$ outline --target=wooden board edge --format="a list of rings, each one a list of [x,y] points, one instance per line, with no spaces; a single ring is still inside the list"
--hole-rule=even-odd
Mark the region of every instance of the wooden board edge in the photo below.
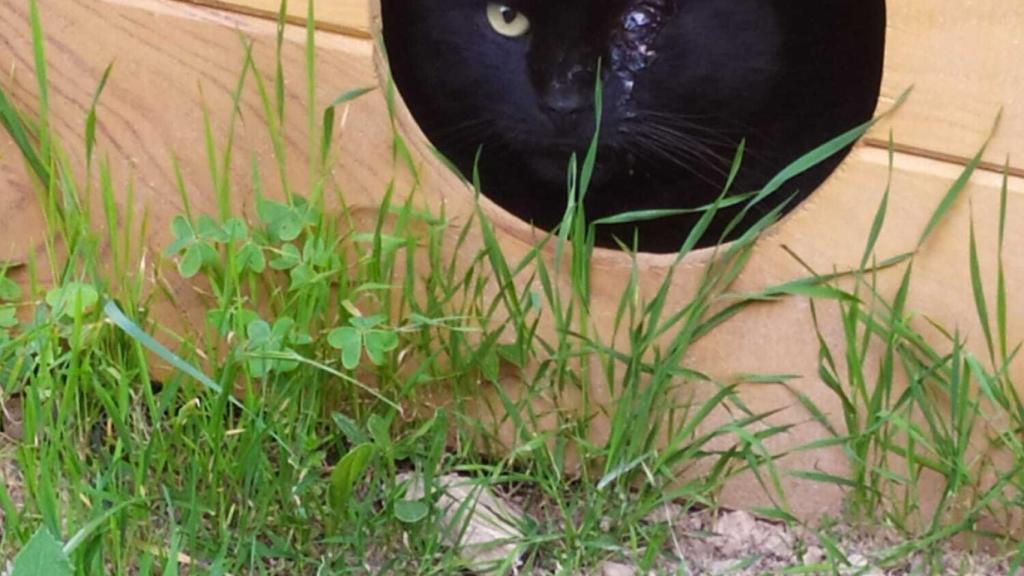
[[[180,2],[271,20],[279,20],[280,12],[255,6],[247,2],[236,0],[171,0],[176,2]],[[371,39],[370,21],[360,22],[354,18],[347,18],[317,17],[315,23],[316,29],[363,39]],[[306,26],[308,19],[306,15],[290,9],[285,20],[290,24],[300,26]]]

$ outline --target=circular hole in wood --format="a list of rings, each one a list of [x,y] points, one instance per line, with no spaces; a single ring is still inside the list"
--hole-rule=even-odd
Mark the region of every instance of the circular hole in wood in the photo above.
[[[793,162],[820,145],[870,119],[878,102],[885,50],[886,10],[884,0],[575,0],[552,2],[515,0],[381,0],[382,29],[392,76],[411,114],[433,145],[467,176],[478,170],[483,194],[519,218],[549,231],[560,222],[567,206],[570,158],[575,155],[581,170],[600,118],[597,154],[584,204],[590,222],[630,213],[636,221],[598,224],[596,242],[601,247],[637,246],[641,252],[675,253],[702,217],[701,208],[717,202],[735,166],[739,168],[726,206],[719,208],[698,247],[737,237],[781,204],[784,213],[796,207],[836,169],[849,150],[843,150],[793,178],[776,193],[750,208],[744,200]],[[745,149],[738,164],[740,143]]]

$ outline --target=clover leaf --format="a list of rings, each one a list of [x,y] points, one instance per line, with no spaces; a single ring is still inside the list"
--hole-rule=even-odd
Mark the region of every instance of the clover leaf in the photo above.
[[[273,326],[261,319],[255,320],[249,323],[246,331],[248,340],[247,349],[250,356],[247,362],[251,375],[256,378],[262,378],[274,373],[288,373],[298,368],[299,364],[296,360],[279,357],[283,355],[297,356],[295,351],[288,345],[298,338],[293,338],[294,320],[288,317],[278,318]],[[298,339],[304,341],[303,337]]]
[[[4,276],[3,270],[0,270],[0,301],[13,302],[17,300],[21,297],[21,288],[16,282]]]
[[[240,273],[249,270],[254,273],[259,274],[266,270],[267,262],[261,247],[250,241],[244,244],[237,254],[237,265]]]
[[[173,221],[171,225],[175,240],[167,250],[165,254],[169,257],[181,256],[178,262],[179,274],[185,278],[192,278],[200,272],[204,264],[215,263],[218,259],[218,253],[209,242],[227,237],[222,228],[218,227],[214,221],[206,215],[199,218],[198,230],[186,217],[178,215]]]
[[[362,353],[362,334],[356,329],[352,327],[344,327],[333,330],[329,335],[328,340],[329,344],[336,349],[341,350],[342,354],[342,363],[345,368],[349,370],[353,370],[358,366]]]
[[[285,243],[277,253],[277,257],[270,261],[270,267],[274,270],[283,271],[290,270],[300,265],[302,261],[302,255],[298,247],[291,243]]]
[[[366,317],[358,316],[351,318],[349,326],[341,327],[334,330],[328,335],[328,342],[334,348],[342,351],[342,365],[349,370],[354,370],[358,366],[364,350],[367,356],[373,364],[379,366],[383,364],[387,353],[396,349],[399,345],[399,336],[394,330],[381,327],[384,323],[385,317],[381,315],[375,315]]]
[[[267,233],[274,242],[291,242],[298,238],[307,222],[307,211],[305,205],[298,202],[293,206],[288,204],[262,199],[257,202],[257,212],[266,229]]]
[[[70,282],[61,287],[50,290],[46,295],[45,300],[56,318],[65,317],[74,318],[93,310],[99,302],[99,294],[93,286],[79,282]]]
[[[399,338],[397,333],[393,331],[370,331],[365,334],[365,348],[368,356],[373,364],[378,366],[383,364],[385,359],[385,354],[394,350],[399,346]]]
[[[10,305],[0,306],[0,330],[10,329],[16,327],[18,323],[15,306]]]

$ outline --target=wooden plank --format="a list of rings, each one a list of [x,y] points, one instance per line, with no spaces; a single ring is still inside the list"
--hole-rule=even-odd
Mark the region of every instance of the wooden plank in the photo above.
[[[158,254],[170,242],[169,221],[184,209],[177,195],[171,154],[177,155],[194,210],[213,214],[217,208],[203,146],[203,102],[210,109],[215,139],[225,141],[233,91],[246,53],[237,31],[253,38],[253,58],[267,76],[274,68],[274,23],[161,0],[120,0],[114,3],[43,0],[41,6],[48,37],[54,125],[81,164],[81,134],[88,104],[103,69],[116,57],[117,64],[100,109],[100,153],[110,158],[122,208],[148,213],[150,254]],[[822,273],[857,265],[889,175],[886,152],[862,146],[827,184],[765,238],[735,289],[752,290],[807,274],[792,254]],[[804,375],[792,384],[833,415],[840,410],[816,377],[818,347],[806,299],[792,298],[750,309],[701,341],[688,359],[688,366],[727,381],[742,373]],[[976,353],[982,344],[972,302],[966,240],[973,211],[986,276],[993,275],[998,198],[1002,181],[997,173],[982,172],[918,258],[910,308],[965,335]],[[356,210],[373,214],[393,174],[390,119],[380,92],[359,100],[339,116],[336,181]],[[897,153],[888,226],[879,241],[880,258],[912,249],[932,212],[962,168],[953,164]],[[40,247],[42,224],[32,187],[7,135],[0,138],[0,257],[19,259]],[[273,172],[274,157],[266,134],[258,91],[250,84],[239,102],[245,122],[239,125],[232,202],[243,211],[251,206],[250,167],[254,161],[263,167],[268,193],[280,195]],[[319,39],[317,57],[321,66],[318,105],[352,88],[375,83],[370,43],[328,34]],[[307,190],[303,29],[288,29],[282,59],[293,80],[285,84],[287,105],[286,150],[295,190]],[[0,68],[8,73],[0,80],[21,105],[31,107],[36,94],[26,5],[8,3],[0,12]],[[436,211],[443,201],[448,217],[460,223],[472,216],[471,194],[432,155],[403,110],[399,110],[422,174],[421,200]],[[602,251],[595,255],[594,333],[608,338],[621,288],[629,281],[633,262],[621,253]],[[180,279],[164,265],[160,273],[176,301],[160,301],[154,315],[164,326],[195,335],[204,320],[204,300],[197,287]],[[794,400],[775,387],[751,386],[743,389],[744,399],[754,412],[788,406],[771,424],[807,422],[807,415],[794,410]],[[533,249],[535,237],[530,229],[493,206],[486,206],[511,261]],[[789,488],[811,496],[795,500],[796,512],[811,517],[840,510],[842,494],[788,478]],[[841,472],[846,460],[840,449],[800,453],[780,463],[783,467]],[[670,306],[681,307],[690,297],[709,254],[694,255],[675,278]],[[1010,179],[1009,247],[1024,244],[1024,179]],[[726,505],[767,505],[760,488],[747,478],[728,487]],[[640,277],[644,290],[651,294],[663,280],[670,258],[642,257]],[[1007,287],[1010,294],[1024,292],[1024,261],[1011,250],[1007,252]],[[835,311],[822,310],[820,330],[831,343],[842,346],[842,325]],[[822,430],[802,424],[772,448],[784,449],[821,437]],[[604,386],[594,386],[592,409],[606,416],[616,409]],[[1024,313],[1011,301],[1011,341],[1024,339]],[[892,295],[901,271],[889,269],[878,278],[881,292]],[[457,256],[468,262],[481,239],[475,232]],[[127,181],[135,181],[137,205],[126,207]],[[603,415],[593,425],[597,437],[608,427]],[[1021,362],[1012,367],[1018,381],[1024,379]],[[149,260],[146,277],[156,277],[156,264]]]
[[[329,1],[314,2],[315,18],[319,28],[365,38],[370,37],[370,22],[369,3],[365,1],[331,0]],[[275,19],[279,17],[281,0],[178,0],[205,6],[266,18]],[[308,19],[308,12],[311,0],[291,0],[287,7],[287,17],[290,22],[304,25]]]
[[[910,102],[891,122],[882,125],[873,133],[877,143],[884,146],[891,127],[898,144],[903,150],[934,158],[963,161],[973,156],[984,141],[998,113],[1004,111],[1003,122],[985,160],[992,165],[1003,166],[1009,156],[1017,174],[1024,175],[1024,68],[1024,39],[1019,32],[1024,26],[1024,13],[1018,0],[988,0],[967,5],[957,0],[888,1],[890,19],[885,80],[882,95],[882,107],[890,106],[907,88],[914,87]]]

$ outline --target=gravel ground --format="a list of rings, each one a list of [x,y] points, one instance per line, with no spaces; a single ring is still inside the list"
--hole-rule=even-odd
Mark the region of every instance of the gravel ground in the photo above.
[[[741,511],[692,511],[681,506],[667,506],[647,518],[644,522],[670,524],[672,537],[652,574],[746,576],[784,573],[793,574],[837,574],[841,576],[886,576],[920,575],[1007,576],[1010,564],[1006,559],[977,554],[963,554],[951,549],[939,557],[912,556],[899,564],[883,569],[876,565],[885,551],[903,543],[893,534],[876,534],[869,536],[850,527],[838,525],[826,531],[830,542],[845,558],[847,564],[835,573],[825,567],[831,565],[825,545],[812,530],[761,520]],[[522,548],[517,546],[518,527],[524,514],[515,499],[508,501],[490,491],[480,491],[466,486],[479,487],[471,480],[451,475],[436,479],[446,489],[438,504],[445,510],[476,510],[467,526],[461,523],[441,527],[442,533],[462,534],[461,555],[467,566],[479,566],[478,574],[487,575],[488,562],[519,554],[522,561]],[[606,562],[588,576],[648,576],[626,557],[617,561]],[[539,570],[523,571],[531,576],[545,576],[565,573],[556,566],[546,566]],[[460,547],[456,537],[445,539],[448,546]],[[468,498],[476,498],[475,505],[465,505]],[[417,499],[420,494],[415,488],[409,496]]]
[[[676,574],[696,574],[746,576],[777,573],[798,567],[807,567],[809,573],[818,573],[811,568],[829,562],[825,547],[811,531],[760,520],[745,512],[730,511],[714,514],[707,512],[689,513],[680,509],[666,512],[650,521],[671,522],[675,539],[666,555],[674,557],[676,561],[667,560],[657,572]],[[897,537],[882,534],[867,536],[850,528],[838,527],[828,532],[850,564],[838,574],[871,576],[923,574],[958,574],[975,576],[1008,575],[1009,563],[1005,560],[982,555],[971,555],[950,551],[939,560],[913,556],[900,566],[883,569],[874,564],[881,552],[901,543]],[[640,573],[627,563],[602,566],[601,576],[624,576]]]

